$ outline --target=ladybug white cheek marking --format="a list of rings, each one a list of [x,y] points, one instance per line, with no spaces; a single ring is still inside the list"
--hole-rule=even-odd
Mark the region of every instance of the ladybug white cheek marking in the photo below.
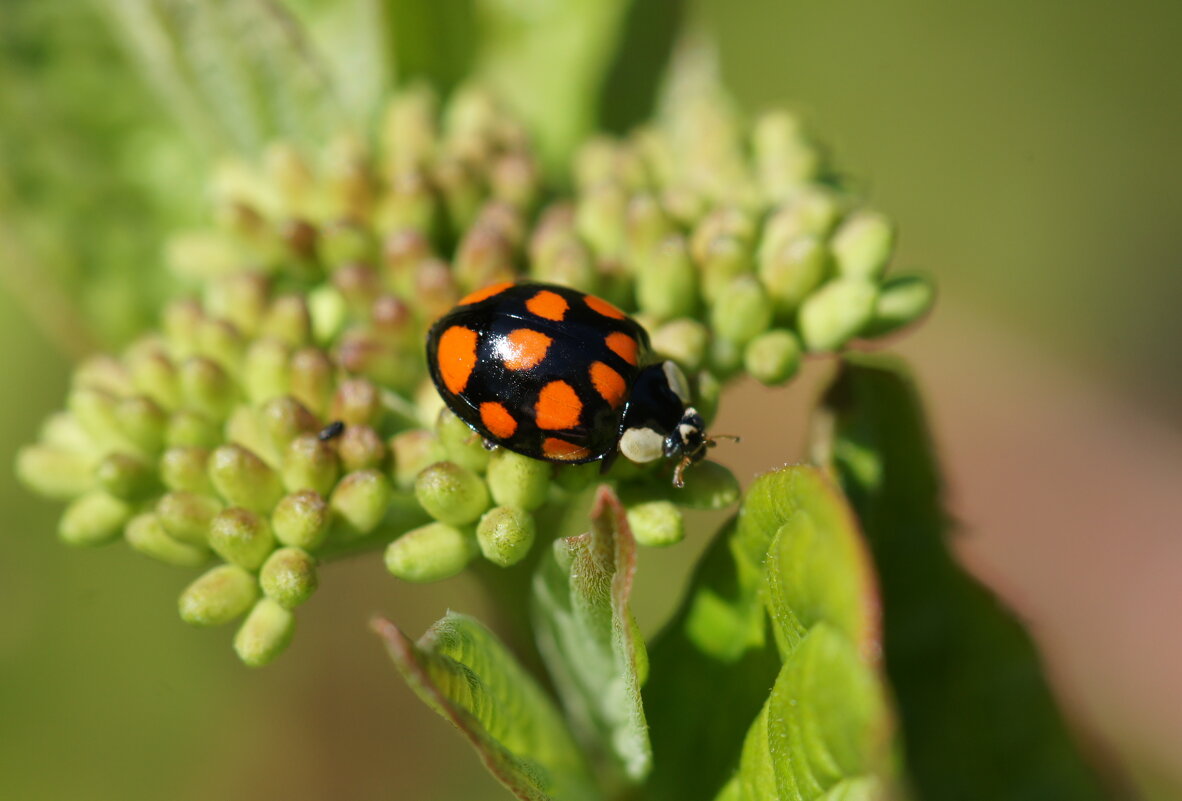
[[[657,460],[663,456],[664,437],[658,432],[650,428],[630,428],[625,431],[619,440],[619,449],[622,454],[631,461],[638,463],[645,463]]]

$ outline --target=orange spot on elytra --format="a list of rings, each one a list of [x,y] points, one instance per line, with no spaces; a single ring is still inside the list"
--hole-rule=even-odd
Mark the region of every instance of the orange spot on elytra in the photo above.
[[[533,313],[544,318],[555,321],[561,321],[564,317],[569,305],[562,296],[552,291],[542,290],[528,300],[525,306]]]
[[[517,422],[503,404],[496,402],[485,402],[480,405],[480,413],[482,422],[491,434],[500,439],[507,439],[513,436],[517,429]]]
[[[458,395],[463,391],[476,364],[477,333],[462,326],[452,326],[445,331],[439,339],[437,359],[443,382],[449,391]]]
[[[637,365],[638,346],[636,340],[629,335],[621,332],[613,332],[606,337],[605,342],[609,348],[627,362],[633,366]]]
[[[560,430],[573,428],[578,424],[582,410],[582,403],[574,389],[564,381],[556,380],[545,385],[542,389],[535,407],[537,426],[543,429]]]
[[[561,439],[551,437],[544,439],[542,447],[543,453],[547,458],[564,461],[575,461],[585,458],[590,455],[589,449]]]
[[[533,330],[523,328],[512,331],[499,343],[498,354],[503,361],[507,369],[517,371],[532,368],[541,362],[545,357],[552,340],[549,336]]]
[[[475,291],[465,296],[459,301],[459,305],[467,305],[474,304],[494,296],[513,286],[513,282],[500,282]]]
[[[600,298],[590,295],[584,296],[584,301],[589,308],[604,316],[616,319],[625,319],[625,314],[612,304]]]
[[[596,390],[609,404],[614,409],[620,405],[626,391],[626,385],[622,376],[615,370],[603,362],[596,361],[592,364],[589,372],[593,384]]]

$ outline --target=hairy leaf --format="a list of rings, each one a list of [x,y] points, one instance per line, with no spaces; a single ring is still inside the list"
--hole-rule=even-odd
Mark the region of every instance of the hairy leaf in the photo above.
[[[561,716],[536,681],[523,670],[492,633],[475,619],[451,612],[431,627],[416,645],[389,621],[377,620],[373,624],[401,673],[419,697],[458,729],[469,740],[490,772],[519,798],[534,801],[591,801],[600,797],[594,786],[585,762]]]
[[[942,507],[940,478],[921,405],[905,368],[895,359],[851,355],[829,393],[815,427],[814,455],[837,475],[859,514],[878,568],[883,594],[885,667],[896,693],[908,765],[916,796],[923,799],[1094,799],[1102,797],[1097,780],[1077,752],[1041,673],[1036,651],[1024,631],[993,597],[956,565],[945,538],[951,527]]]
[[[771,694],[747,736],[740,761],[736,799],[821,799],[834,792],[882,798],[889,781],[888,747],[892,725],[878,668],[878,617],[872,574],[850,511],[836,490],[813,468],[796,465],[763,477],[755,486],[744,508],[749,547],[759,539],[755,532],[778,526],[764,563],[767,579],[765,599],[783,664]]]
[[[622,507],[609,487],[600,487],[590,516],[591,530],[577,536],[556,540],[551,554],[544,558],[534,581],[534,613],[539,647],[573,720],[617,759],[627,778],[637,782],[651,769],[651,751],[640,690],[647,671],[647,655],[628,604],[636,565],[635,544]]]
[[[712,798],[740,761],[740,775],[722,790],[723,799],[818,798],[847,782],[851,787],[882,772],[890,723],[877,670],[877,610],[873,579],[852,517],[837,491],[813,468],[795,465],[761,477],[750,491],[736,523],[705,557],[682,611],[653,647],[653,683],[648,695],[656,762],[654,785],[660,798],[678,798],[678,787],[689,787],[683,798]],[[676,771],[692,770],[696,781],[679,780]],[[770,619],[776,649],[765,634]],[[745,731],[741,759],[737,753]]]

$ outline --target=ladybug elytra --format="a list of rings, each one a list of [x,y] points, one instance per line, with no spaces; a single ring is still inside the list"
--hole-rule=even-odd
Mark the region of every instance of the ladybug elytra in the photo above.
[[[427,361],[433,381],[448,407],[488,442],[531,457],[553,462],[578,463],[613,459],[617,452],[636,463],[650,462],[663,457],[680,459],[674,473],[674,484],[681,487],[684,468],[702,459],[713,441],[703,433],[704,421],[690,403],[685,377],[673,361],[651,362],[647,331],[613,305],[597,297],[558,285],[504,282],[471,293],[433,324],[427,339]]]

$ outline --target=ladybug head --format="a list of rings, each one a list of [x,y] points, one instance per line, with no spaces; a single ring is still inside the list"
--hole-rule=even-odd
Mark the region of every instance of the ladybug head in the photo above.
[[[673,484],[679,488],[684,485],[683,474],[686,467],[703,459],[708,449],[716,444],[715,438],[706,435],[704,420],[694,407],[689,404],[689,389],[683,373],[673,361],[666,361],[644,368],[639,374],[633,387],[623,419],[619,450],[629,460],[640,463],[650,462],[662,457],[681,459],[674,471]]]

